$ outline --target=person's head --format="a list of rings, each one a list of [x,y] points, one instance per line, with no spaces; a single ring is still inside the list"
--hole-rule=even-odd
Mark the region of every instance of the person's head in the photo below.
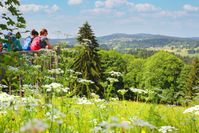
[[[5,36],[5,39],[12,40],[12,36],[13,36],[12,32],[8,32]]]
[[[16,33],[16,38],[19,39],[21,38],[21,33],[19,32]]]
[[[0,51],[1,53],[3,49],[3,45],[0,41]]]
[[[39,34],[34,28],[31,32],[31,35],[33,38],[38,36]]]
[[[47,29],[42,29],[40,32],[40,36],[47,36],[48,34],[48,33]]]

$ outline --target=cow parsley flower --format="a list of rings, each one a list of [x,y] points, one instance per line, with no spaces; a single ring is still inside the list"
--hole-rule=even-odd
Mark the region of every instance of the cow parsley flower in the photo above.
[[[132,117],[134,118],[130,118],[131,122],[136,126],[145,127],[149,127],[151,129],[155,129],[156,127],[148,122],[140,119],[137,117]]]
[[[142,93],[145,94],[148,92],[145,90],[134,88],[130,88],[130,89],[132,92],[142,94]]]
[[[15,103],[16,97],[12,95],[10,95],[6,93],[0,93],[0,109],[5,109],[9,107],[10,107],[11,104]]]
[[[89,84],[94,84],[94,82],[90,80],[83,79],[79,78],[78,81],[80,83],[88,85]]]
[[[58,69],[52,69],[47,71],[51,74],[58,74],[56,75],[61,74],[65,72],[60,68],[56,68]]]
[[[108,73],[110,74],[110,75],[114,77],[119,77],[123,75],[119,72],[112,71]]]
[[[32,132],[30,133],[37,132],[41,132],[45,131],[48,127],[48,125],[41,120],[37,119],[34,119],[32,120],[27,123],[22,127],[20,129],[21,132]]]
[[[68,69],[67,72],[72,73],[76,72],[75,71],[71,69]]]
[[[91,101],[84,97],[80,98],[79,98],[77,102],[77,104],[93,104]]]
[[[185,110],[183,113],[193,113],[197,115],[198,115],[199,111],[199,105],[195,105],[194,107],[191,107]]]
[[[62,87],[62,91],[65,93],[66,93],[71,89],[67,87],[63,88]]]
[[[122,89],[120,90],[117,91],[117,92],[122,95],[124,95],[127,91],[128,93],[128,90]]]
[[[161,126],[160,129],[158,129],[159,132],[164,133],[171,132],[177,130],[175,127],[169,126]]]
[[[120,81],[119,80],[115,78],[108,78],[106,79],[112,83]]]
[[[41,67],[41,65],[33,65],[32,67],[36,69],[40,69]]]
[[[0,88],[8,88],[8,86],[1,84],[0,83]]]
[[[57,109],[53,108],[52,110],[51,108],[51,111],[46,113],[45,116],[48,120],[57,122],[61,123],[59,122],[66,117],[64,113],[63,113]]]
[[[19,71],[20,70],[16,67],[10,66],[8,66],[8,70],[15,72]]]

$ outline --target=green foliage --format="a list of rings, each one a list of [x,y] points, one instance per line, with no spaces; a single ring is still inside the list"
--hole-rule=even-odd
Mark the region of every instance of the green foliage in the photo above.
[[[11,31],[12,31],[19,28],[25,28],[26,21],[25,20],[23,17],[21,12],[17,9],[20,4],[19,0],[2,0],[4,1],[0,1],[0,8],[4,9],[6,11],[1,13],[1,19],[3,20],[1,24],[0,22],[0,31],[4,30]],[[5,40],[4,41],[1,37],[0,40],[4,42]]]
[[[163,104],[165,102],[172,103],[175,101],[174,96],[175,92],[177,92],[179,91],[177,82],[184,64],[183,63],[180,59],[173,55],[167,52],[159,51],[161,52],[159,52],[147,59],[146,64],[145,62],[142,80],[142,87],[146,89],[153,90],[156,88],[160,89],[161,91],[162,92],[158,94],[161,95]],[[161,99],[157,98],[159,99],[158,101]]]
[[[79,44],[82,44],[86,42],[85,39],[87,39],[87,40],[92,42],[88,43],[89,47],[91,48],[95,48],[99,46],[99,44],[98,44],[95,36],[91,28],[91,27],[88,22],[85,22],[82,27],[81,26],[78,33],[77,42],[78,40]]]
[[[124,72],[126,71],[126,64],[124,60],[123,58],[122,60],[122,54],[121,54],[114,50],[104,51],[106,50],[101,50],[100,53],[102,62],[102,66],[105,71],[105,73],[107,73],[111,71]]]
[[[127,72],[124,76],[125,87],[129,88],[131,87],[140,88],[140,86],[142,78],[142,74],[144,67],[145,60],[140,58],[134,58],[134,59],[127,61],[127,59],[125,59],[127,66]],[[130,59],[129,57],[128,59]]]

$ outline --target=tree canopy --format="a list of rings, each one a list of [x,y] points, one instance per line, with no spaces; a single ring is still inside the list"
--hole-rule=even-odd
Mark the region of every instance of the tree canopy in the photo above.
[[[20,5],[20,1],[18,0],[2,0],[1,2],[0,0],[0,4],[1,18],[2,18],[0,22],[0,30],[3,31],[1,30],[13,31],[13,29],[24,28],[25,28],[26,21],[25,20],[23,16],[21,15],[23,15],[18,9],[18,8]]]

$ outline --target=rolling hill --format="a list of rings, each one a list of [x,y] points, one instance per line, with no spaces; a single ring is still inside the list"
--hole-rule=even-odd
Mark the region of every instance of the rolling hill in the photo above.
[[[105,36],[97,37],[97,39],[100,45],[100,47],[105,48],[111,49],[122,50],[130,48],[140,48],[159,47],[169,46],[180,47],[188,47],[192,48],[199,47],[199,39],[198,37],[188,38],[184,38],[168,36],[161,35],[145,34],[130,34],[116,33],[118,34],[114,34]],[[77,44],[77,43],[75,38],[71,38],[62,40],[58,39],[53,39],[52,38],[51,43],[55,44],[60,41],[66,41],[69,45],[73,45]]]

